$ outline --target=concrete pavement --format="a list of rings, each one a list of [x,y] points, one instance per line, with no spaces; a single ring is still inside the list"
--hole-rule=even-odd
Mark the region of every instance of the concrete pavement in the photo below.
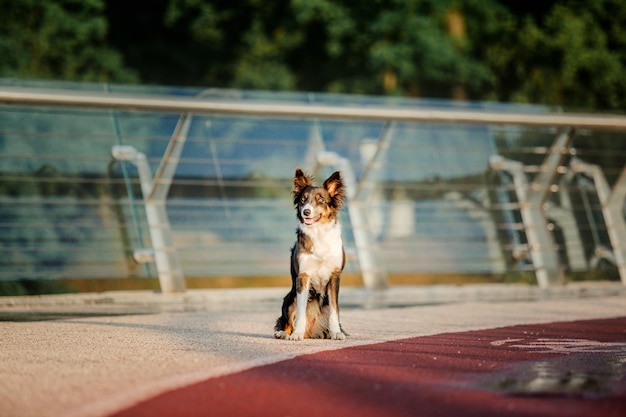
[[[165,295],[149,292],[122,292],[31,297],[0,297],[0,417],[104,416],[162,392],[217,376],[309,353],[411,337],[523,324],[626,316],[626,288],[619,283],[580,283],[546,291],[533,286],[500,284],[452,286],[394,287],[382,293],[371,293],[361,288],[343,287],[340,296],[342,324],[349,334],[347,341],[311,340],[292,342],[273,339],[273,324],[279,313],[281,300],[287,290],[277,288],[190,291],[181,295]]]

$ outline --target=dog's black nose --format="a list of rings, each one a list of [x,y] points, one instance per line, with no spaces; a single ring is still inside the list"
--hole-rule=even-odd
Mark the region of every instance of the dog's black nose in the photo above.
[[[310,209],[307,209],[303,210],[303,215],[306,216],[310,216],[311,212],[311,210]]]

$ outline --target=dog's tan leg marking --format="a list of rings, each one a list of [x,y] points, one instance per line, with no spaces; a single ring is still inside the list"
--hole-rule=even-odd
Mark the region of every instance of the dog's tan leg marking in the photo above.
[[[330,309],[329,318],[329,327],[331,340],[345,340],[345,335],[341,330],[339,319],[339,310],[338,299],[341,269],[337,268],[332,273],[328,285],[329,305]]]
[[[296,284],[296,291],[299,295],[301,293],[303,289],[308,287],[309,279],[308,275],[305,273],[300,273],[298,276]]]
[[[306,328],[307,320],[306,312],[309,293],[309,276],[305,273],[299,273],[296,285],[296,314],[293,332],[289,336],[289,340],[303,340]]]

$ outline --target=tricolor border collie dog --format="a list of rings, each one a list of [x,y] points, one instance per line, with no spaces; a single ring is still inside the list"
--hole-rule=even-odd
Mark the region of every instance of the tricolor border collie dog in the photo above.
[[[277,319],[274,334],[277,339],[302,340],[306,338],[328,338],[338,340],[346,339],[340,324],[338,299],[340,283],[340,276],[345,264],[345,257],[338,214],[344,199],[344,186],[340,173],[335,171],[320,187],[313,185],[314,179],[298,168],[295,172],[294,185],[292,192],[299,222],[299,226],[296,233],[298,239],[291,251],[291,266],[292,286],[290,291],[283,300],[282,315]]]

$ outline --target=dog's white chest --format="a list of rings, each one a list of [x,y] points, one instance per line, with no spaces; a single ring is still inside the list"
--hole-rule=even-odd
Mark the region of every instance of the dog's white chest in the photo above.
[[[306,273],[311,280],[311,284],[318,286],[325,286],[332,272],[343,265],[343,246],[341,234],[341,227],[339,223],[335,222],[336,223],[324,225],[318,224],[312,227],[308,226],[301,230],[311,239],[312,245],[310,253],[302,253],[299,257],[299,262],[300,272]]]

